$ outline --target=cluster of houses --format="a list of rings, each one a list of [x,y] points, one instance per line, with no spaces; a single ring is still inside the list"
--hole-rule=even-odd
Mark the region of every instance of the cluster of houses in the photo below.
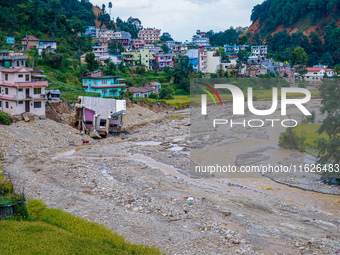
[[[45,118],[46,112],[45,106],[47,101],[51,102],[60,102],[60,90],[45,90],[49,82],[42,80],[46,77],[41,74],[42,70],[35,70],[27,66],[26,61],[28,56],[21,53],[16,53],[12,51],[0,51],[0,112],[4,112],[14,116],[18,116],[22,115],[25,120],[28,114]],[[125,100],[106,99],[102,98],[84,97],[80,97],[76,106],[79,128],[83,131],[89,134],[95,130],[99,135],[106,136],[110,133],[120,133],[123,125],[123,115],[125,114],[126,106]],[[111,77],[106,79],[113,83],[107,84],[108,88],[125,88],[126,84],[121,84],[121,79],[117,77]],[[97,73],[92,73],[88,83],[97,81],[96,77]]]

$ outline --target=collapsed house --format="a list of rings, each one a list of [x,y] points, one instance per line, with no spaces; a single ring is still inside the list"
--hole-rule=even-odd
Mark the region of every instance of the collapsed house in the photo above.
[[[97,131],[100,136],[106,136],[110,133],[121,133],[123,125],[123,118],[125,114],[126,108],[126,100],[120,100],[110,99],[95,97],[90,97],[78,96],[78,102],[75,106],[77,110],[77,120],[79,129],[88,134],[92,132]]]

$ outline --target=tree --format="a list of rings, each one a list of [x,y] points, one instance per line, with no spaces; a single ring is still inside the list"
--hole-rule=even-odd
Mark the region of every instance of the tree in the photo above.
[[[229,62],[229,57],[225,52],[224,47],[218,47],[220,48],[216,51],[216,55],[221,57],[221,61],[224,62]]]
[[[318,147],[320,150],[320,158],[319,162],[324,164],[327,163],[340,163],[340,106],[339,102],[340,94],[340,86],[339,81],[326,81],[321,85],[319,89],[322,100],[322,106],[320,110],[322,114],[326,114],[326,118],[324,119],[320,128],[318,131],[320,134],[324,132],[329,136],[328,140],[324,139],[320,139],[318,143]]]
[[[112,7],[112,2],[110,2],[108,3],[108,7],[110,10],[110,14],[109,12],[111,18],[111,12],[113,5]]]
[[[95,55],[92,51],[91,53],[87,53],[85,57],[85,61],[87,62],[87,66],[89,70],[89,71],[93,71],[99,68],[99,64],[97,60],[95,59]]]
[[[241,45],[245,45],[247,43],[248,39],[247,35],[245,35],[238,38],[238,43]]]
[[[159,95],[160,99],[172,99],[172,95],[174,92],[173,88],[169,86],[165,86],[161,88],[159,92]]]
[[[236,63],[236,68],[238,68],[240,72],[242,68],[247,64],[248,58],[246,51],[240,50],[237,55],[238,58],[236,62],[237,64]]]
[[[332,55],[328,52],[324,53],[320,61],[321,63],[322,64],[330,67],[333,66],[334,62]]]
[[[162,50],[165,54],[169,53],[170,49],[166,43],[162,44],[161,48]]]
[[[297,65],[303,65],[307,64],[308,60],[308,56],[307,54],[302,47],[296,47],[292,53],[290,55],[290,61],[292,66]]]
[[[119,41],[117,44],[117,41],[113,41],[108,44],[109,54],[117,55],[121,55],[122,52],[125,52],[125,48],[123,46]]]
[[[223,77],[225,74],[225,72],[223,68],[222,64],[221,64],[217,66],[216,73],[218,77]]]

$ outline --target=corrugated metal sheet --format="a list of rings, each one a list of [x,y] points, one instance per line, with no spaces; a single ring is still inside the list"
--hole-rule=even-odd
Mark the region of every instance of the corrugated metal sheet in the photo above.
[[[85,108],[92,110],[98,115],[105,116],[107,117],[117,112],[126,110],[126,101],[124,100],[107,99],[103,98],[95,97],[79,97],[79,100],[81,100],[80,105],[78,105],[78,107]]]

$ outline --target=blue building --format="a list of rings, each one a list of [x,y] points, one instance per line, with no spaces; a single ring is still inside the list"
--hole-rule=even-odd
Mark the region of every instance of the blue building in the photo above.
[[[185,54],[188,56],[190,64],[192,64],[194,70],[197,71],[199,70],[199,64],[198,53],[198,49],[191,49]]]
[[[240,49],[240,46],[238,45],[230,45],[226,44],[225,46],[224,44],[224,49],[226,54],[234,53],[238,53]]]
[[[98,72],[92,72],[94,73],[90,73],[88,77],[84,77],[82,80],[82,86],[86,92],[90,92],[99,93],[101,97],[118,97],[122,91],[126,91],[126,80],[118,76],[101,76],[101,71],[99,75],[98,76]]]

